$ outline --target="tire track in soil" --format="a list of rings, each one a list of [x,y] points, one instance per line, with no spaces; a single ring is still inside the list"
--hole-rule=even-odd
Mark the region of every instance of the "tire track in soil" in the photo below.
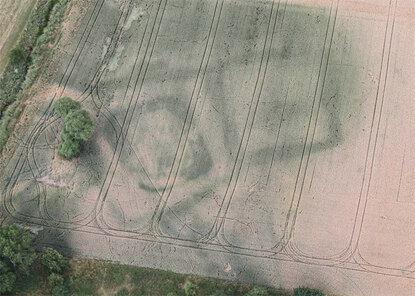
[[[12,171],[11,176],[6,182],[4,191],[5,197],[3,200],[3,206],[5,210],[9,215],[13,217],[12,211],[7,206],[11,206],[15,213],[16,209],[14,206],[12,201],[13,197],[10,194],[16,184],[18,178],[21,172],[24,161],[24,159],[22,164],[23,157],[28,158],[29,150],[32,140],[33,136],[35,135],[41,124],[45,122],[45,118],[49,110],[52,103],[50,103],[40,118],[35,124],[32,130],[29,134],[25,145],[27,145],[21,152],[17,159],[16,163]],[[90,16],[82,34],[82,37],[88,28],[88,25],[93,17],[94,13],[97,8],[99,1],[97,1]],[[16,179],[13,183],[12,187],[10,188],[11,181],[14,177]],[[80,38],[77,46],[77,48],[82,41],[82,38]],[[23,215],[27,218],[31,217],[27,215]],[[102,0],[100,10],[104,1]],[[73,52],[73,56],[77,53]],[[17,177],[15,176],[17,171]],[[70,66],[68,64],[67,68]],[[7,204],[10,202],[10,205]],[[27,154],[24,156],[22,155]]]
[[[150,231],[162,235],[159,224],[166,207],[169,198],[175,183],[184,153],[194,115],[201,91],[213,48],[221,17],[224,1],[225,0],[217,0],[215,6],[206,44],[193,88],[191,96],[186,113],[185,118],[176,150],[172,165],[170,169],[168,177],[159,202],[150,221],[151,221]],[[192,104],[195,99],[194,107],[192,109]],[[189,117],[190,112],[192,112],[191,116]],[[176,216],[180,221],[182,220]],[[186,125],[188,126],[186,131]]]
[[[349,270],[355,270],[367,273],[386,275],[391,275],[395,277],[413,279],[414,277],[409,276],[414,271],[407,270],[407,273],[398,275],[385,272],[379,272],[367,269],[366,266],[371,267],[375,265],[369,264],[367,265],[363,264],[359,264],[355,267],[341,266],[342,269]],[[249,254],[235,251],[234,249],[243,249],[236,247],[235,248],[223,251],[211,248],[213,252],[240,254],[243,256],[253,257],[269,259],[277,261],[304,262],[293,256],[285,258],[272,258],[268,256]],[[5,188],[6,194],[11,194],[18,178],[13,181],[16,171],[20,172],[24,169],[20,163],[23,154],[21,153],[14,167],[12,177],[8,179]],[[190,246],[187,244],[179,242],[193,242],[192,240],[176,239],[175,243],[156,241],[164,245],[179,246],[196,249],[209,249],[209,247],[200,247]],[[12,196],[4,198],[3,203],[4,208],[9,215],[19,220],[19,217],[15,217],[8,207],[8,202],[11,202]],[[380,86],[379,82],[372,122],[371,135],[372,135],[373,128],[375,124],[378,97]],[[41,222],[36,222],[30,221],[31,224],[42,226],[45,226],[45,222],[51,223],[41,218],[27,216],[25,217],[32,218]],[[68,227],[63,227],[58,224],[53,224],[52,228],[57,229],[68,230]],[[382,73],[382,69],[385,51],[386,46],[384,45],[381,64],[381,70],[379,76],[380,77]],[[368,146],[366,161],[366,165],[367,167],[369,161],[370,147],[370,143]],[[85,229],[83,230],[79,230],[80,232],[103,235],[94,231],[90,231]],[[310,265],[326,266],[330,266],[332,265],[321,263],[311,262]],[[141,241],[155,242],[154,239],[134,238]],[[128,236],[111,234],[112,237],[128,238]],[[205,245],[214,246],[221,246],[221,245],[210,242]],[[391,46],[389,44],[389,50],[388,54],[387,67],[389,64],[389,59]],[[386,86],[387,75],[385,75],[384,84],[384,90]],[[377,132],[378,132],[381,114],[380,112],[379,116]],[[381,107],[383,106],[384,93],[382,94]],[[372,154],[371,170],[372,170],[374,154]],[[365,182],[365,178],[362,182],[362,193]],[[60,223],[63,225],[70,225],[74,223]],[[385,44],[386,44],[386,39],[388,24],[387,26],[385,36]],[[376,143],[378,133],[376,133],[375,140]],[[359,235],[360,239],[361,226],[360,224]],[[396,270],[391,267],[386,270]],[[365,201],[364,209],[366,207],[367,199]],[[9,205],[15,210],[14,206],[11,204]],[[25,146],[23,150],[28,150]],[[362,223],[364,214],[363,212],[362,219]],[[389,21],[389,13],[388,15],[388,23]],[[358,214],[356,214],[356,222]],[[397,270],[395,271],[402,271],[401,269]],[[38,123],[42,121],[39,119]],[[33,130],[38,127],[35,126]],[[22,219],[24,223],[26,220]],[[392,33],[390,38],[392,39]],[[372,136],[369,138],[372,139]],[[366,166],[365,168],[366,173]],[[360,199],[359,204],[360,206]]]
[[[373,113],[372,122],[367,152],[364,172],[366,175],[366,170],[369,160],[370,162],[370,167],[368,170],[368,179],[365,193],[363,193],[365,184],[363,179],[360,198],[364,197],[364,204],[362,210],[362,216],[361,216],[356,236],[356,241],[352,251],[353,256],[357,255],[359,259],[366,261],[360,253],[359,246],[367,205],[369,193],[376,153],[379,133],[383,110],[388,74],[389,72],[390,58],[392,50],[393,39],[396,17],[396,12],[398,4],[398,0],[395,0],[392,23],[390,31],[389,44],[387,44],[387,39],[386,35],[388,30],[389,14],[388,15],[388,20],[385,31],[385,36],[384,45],[382,53],[381,67],[378,82],[379,80],[376,97],[376,101]],[[385,61],[386,65],[380,103],[378,119],[376,120],[377,103],[380,95],[380,90],[381,78],[384,61],[384,56],[386,49],[386,43],[388,47],[387,52],[387,56]],[[370,152],[370,143],[371,144],[373,128],[376,123],[376,133],[374,139],[374,143],[373,152]],[[390,6],[389,11],[390,13],[392,0],[390,0]],[[370,161],[369,159],[369,154],[372,153]],[[359,199],[359,208],[360,204],[361,199]],[[352,245],[352,241],[351,239],[350,245]],[[357,210],[356,219],[358,212]],[[415,262],[411,264],[412,266]]]
[[[292,223],[288,234],[288,238],[287,249],[296,254],[300,254],[304,256],[308,256],[302,253],[296,246],[293,235],[295,229],[295,225],[301,200],[302,195],[305,182],[305,177],[309,166],[309,162],[311,155],[315,134],[320,113],[321,104],[328,70],[329,66],[332,46],[334,34],[336,30],[336,24],[339,4],[339,0],[337,0],[336,8],[335,8],[333,24],[327,54],[327,59],[323,73],[321,90],[319,95],[316,112],[315,119],[312,124],[310,116],[310,123],[308,128],[307,133],[303,154],[306,149],[308,136],[311,128],[311,140],[308,149],[306,153],[306,159],[302,175],[302,179],[299,191],[299,195],[294,212],[292,219]],[[301,161],[300,172],[302,165]],[[313,107],[314,110],[314,104]]]
[[[44,131],[49,124],[45,127],[46,120],[52,117],[53,111],[51,113],[51,106],[53,102],[56,97],[63,80],[64,74],[61,79],[57,90],[51,102],[47,107],[40,120],[36,124],[28,138],[27,142],[29,142],[28,148],[25,150],[32,150],[33,159],[35,159],[33,150],[36,142],[42,131]],[[88,26],[93,18],[99,2],[97,1],[93,10],[90,16],[79,41],[73,54],[70,60],[71,61],[73,60],[77,50],[80,46],[82,42],[83,37],[89,28],[89,32],[83,44],[82,49],[79,53],[75,63],[73,66],[74,67],[78,60],[87,41],[98,18],[100,12],[103,5],[104,1],[102,1],[94,20],[88,29]],[[67,223],[80,222],[86,218],[76,221],[66,222],[68,221],[58,221],[62,223]],[[30,166],[29,157],[29,152],[26,157],[26,161]],[[64,73],[66,73],[71,64],[69,62]],[[66,82],[62,90],[61,94],[63,93],[66,87]],[[29,215],[24,215],[28,218],[36,218]],[[119,19],[116,27],[117,27],[122,17],[122,14]],[[17,163],[21,160],[21,157],[24,152],[23,150],[22,153]],[[54,220],[51,216],[49,219]],[[9,200],[12,201],[12,196]],[[13,206],[13,207],[15,211],[15,207]],[[70,77],[69,75],[68,81]],[[49,116],[49,118],[45,118]],[[20,171],[18,175],[20,175]],[[18,176],[16,180],[17,182]]]
[[[162,22],[165,10],[167,4],[167,0],[161,0],[158,5],[153,24],[147,44],[147,45],[135,84],[127,110],[127,111],[122,124],[122,130],[124,130],[124,125],[126,125],[126,136],[130,127],[131,119],[134,114],[141,92],[142,86],[144,82],[151,59],[157,38],[158,33]],[[94,212],[94,216],[89,223],[95,220],[100,224],[102,223],[105,225],[106,223],[102,212],[108,192],[115,174],[124,147],[125,141],[119,141],[118,139],[113,157],[108,171],[107,172],[107,177],[111,174],[107,186],[105,185],[106,180],[101,188]],[[130,119],[127,124],[128,113],[133,102],[134,96],[136,99],[131,114]],[[120,147],[118,155],[114,165],[112,166],[118,147]],[[141,77],[141,86],[137,86]],[[142,77],[141,74],[144,66],[145,67]],[[136,97],[135,93],[138,87],[138,91]],[[161,9],[163,2],[165,3],[162,9]],[[146,61],[146,56],[147,58],[147,62],[145,66],[144,65]],[[154,30],[156,35],[153,36]],[[161,15],[159,18],[160,12],[161,10]],[[147,56],[148,51],[149,53],[148,58]],[[156,26],[158,20],[158,25]]]
[[[111,51],[109,50],[97,68],[98,70],[95,72],[94,77],[98,77],[94,87],[90,84],[87,88],[91,88],[90,92],[85,98],[81,99],[86,92],[86,90],[80,96],[77,100],[83,102],[90,98],[94,103],[96,105],[93,98],[93,91],[95,87],[97,87],[105,71],[107,62],[109,61],[114,53],[115,49],[121,38],[123,32],[123,28],[127,20],[129,13],[132,8],[132,0],[130,0],[129,4],[127,5],[127,1],[124,2],[122,12],[119,17],[115,26],[114,32],[111,37],[110,47],[114,44],[113,50]],[[92,213],[92,209],[91,212],[86,216],[78,220],[72,220],[69,222],[76,223],[80,223],[88,219]],[[48,217],[52,220],[58,222],[66,222],[52,217],[49,213],[47,213]],[[61,96],[66,88],[68,82],[70,78],[69,77],[62,91]],[[46,194],[44,194],[45,204],[45,211],[47,211],[46,198]],[[115,131],[116,136],[118,134],[116,128],[111,124]],[[120,26],[121,21],[124,15],[124,18],[122,26]],[[90,35],[88,34],[87,41]],[[91,83],[94,83],[93,78]],[[75,64],[72,70],[75,68]],[[80,53],[81,55],[83,48]],[[85,41],[84,45],[87,43]],[[124,7],[128,7],[127,9]]]
[[[323,45],[323,50],[322,50],[320,63],[314,95],[313,101],[310,112],[309,122],[306,133],[302,152],[300,160],[300,164],[297,172],[294,190],[289,208],[286,219],[283,232],[284,234],[281,240],[282,246],[284,249],[288,242],[287,231],[289,231],[290,225],[289,227],[290,222],[291,214],[296,194],[299,181],[301,177],[302,164],[306,153],[307,144],[307,140],[309,137],[311,127],[316,103],[318,95],[321,77],[323,72],[324,62],[326,54],[326,50],[333,10],[333,4],[334,0],[331,1],[329,14]],[[328,64],[328,60],[327,58],[326,64]],[[333,30],[334,32],[334,25]]]
[[[102,5],[95,19],[86,39],[81,49],[73,67],[69,76],[62,89],[61,96],[66,88],[68,82],[78,61],[80,56],[85,48],[86,42],[88,40],[94,26],[98,18]],[[31,148],[32,152],[32,158],[34,161],[36,168],[38,167],[36,163],[34,152],[34,148],[35,144],[42,133],[39,130],[34,137],[32,143],[33,143]],[[53,218],[47,211],[46,198],[46,194],[43,195],[44,203],[43,212],[47,215],[49,219],[58,222],[66,222]],[[53,117],[54,113],[51,107],[56,97],[56,93],[53,99],[48,108],[50,112],[49,112],[47,120]],[[123,15],[126,12],[124,8],[116,24],[114,33],[116,32]],[[74,223],[77,222],[81,222],[82,220],[87,219],[88,216],[76,221],[70,221]],[[80,101],[83,102],[88,98],[86,98]],[[98,69],[96,73],[99,71],[99,66]],[[112,36],[112,40],[115,38]],[[117,41],[117,43],[119,39],[119,35]],[[46,186],[42,186],[46,189]],[[38,174],[40,173],[38,169]],[[44,122],[43,125],[44,127]]]
[[[278,2],[276,10],[275,8],[275,1],[273,1],[270,12],[268,24],[261,57],[260,65],[251,99],[248,113],[240,142],[231,175],[222,202],[220,210],[218,213],[217,218],[209,234],[205,239],[209,241],[215,238],[220,230],[221,234],[220,240],[224,242],[229,246],[233,246],[233,244],[227,240],[224,229],[224,225],[226,221],[226,216],[229,209],[238,183],[241,170],[249,143],[250,138],[261,96],[267,72],[272,46],[274,39],[274,34],[278,19],[278,14],[281,0]],[[227,202],[227,199],[228,192],[231,192]]]

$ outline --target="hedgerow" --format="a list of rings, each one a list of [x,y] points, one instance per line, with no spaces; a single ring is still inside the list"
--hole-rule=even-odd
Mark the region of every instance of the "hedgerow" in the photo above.
[[[56,41],[58,34],[58,30],[63,19],[69,0],[39,0],[34,9],[25,28],[16,45],[10,52],[7,64],[0,78],[0,152],[2,151],[9,136],[14,127],[16,121],[23,109],[23,101],[24,97],[21,93],[21,89],[27,89],[32,86],[39,73],[42,64],[46,56],[50,53],[52,49],[49,45]]]

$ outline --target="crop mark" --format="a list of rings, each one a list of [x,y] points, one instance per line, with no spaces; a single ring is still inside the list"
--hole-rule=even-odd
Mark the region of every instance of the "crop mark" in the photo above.
[[[327,53],[327,60],[325,64],[325,69],[323,73],[320,95],[318,101],[317,110],[313,127],[311,128],[312,123],[313,110],[315,105],[317,94],[318,83],[317,83],[315,95],[315,99],[313,103],[307,134],[303,151],[303,156],[305,153],[307,140],[310,130],[312,129],[311,141],[310,143],[304,168],[303,176],[300,189],[299,196],[294,213],[292,226],[290,230],[289,239],[293,238],[293,233],[295,228],[295,224],[302,195],[305,181],[305,178],[308,167],[314,140],[319,115],[320,111],[321,103],[324,90],[329,63],[334,34],[336,27],[337,16],[338,12],[339,0],[337,0],[337,4],[335,10],[333,23],[329,45]],[[300,169],[301,171],[301,164]]]
[[[280,0],[274,13],[274,6],[275,2],[272,2],[269,19],[261,59],[260,65],[250,104],[249,110],[237,154],[229,182],[222,201],[222,205],[218,213],[218,217],[215,223],[220,219],[219,225],[213,225],[212,230],[215,226],[217,227],[215,237],[222,229],[222,239],[226,241],[227,244],[232,245],[225,237],[224,228],[225,219],[235,192],[241,170],[249,142],[257,111],[265,79],[267,72],[270,55],[274,38],[274,34],[278,18],[278,13],[280,5]],[[231,184],[235,171],[237,171],[233,187],[227,204],[224,208],[224,212],[222,213],[224,203],[229,190],[230,190]],[[251,120],[250,118],[252,105],[255,105]],[[251,122],[247,131],[248,122],[251,121]],[[241,152],[242,154],[239,164],[238,163]],[[264,65],[264,60],[265,55],[267,56]],[[272,18],[274,15],[274,22],[272,22]],[[264,66],[264,70],[261,72]],[[247,136],[245,136],[247,132]]]
[[[178,144],[170,171],[160,200],[156,207],[153,215],[151,219],[151,227],[150,231],[156,231],[160,232],[159,225],[162,216],[175,183],[185,149],[191,125],[196,107],[200,94],[206,72],[208,66],[214,43],[215,38],[218,28],[224,0],[222,0],[219,8],[219,12],[217,15],[219,0],[217,0],[215,6],[206,44],[193,88],[191,96],[186,113]],[[194,100],[194,96],[196,92],[198,82],[200,77],[201,82],[196,96],[196,102],[194,105],[192,114],[190,118],[190,123],[186,135],[184,135],[191,107]],[[183,147],[180,152],[180,147],[183,140],[183,136],[185,138]],[[173,172],[175,170],[174,176],[171,185],[169,185]],[[206,61],[202,76],[201,73],[205,59]],[[178,164],[176,165],[176,159],[180,153]],[[216,28],[213,34],[212,33],[216,22]],[[208,53],[209,41],[211,42],[209,51]],[[165,198],[166,190],[169,190],[166,197]],[[175,165],[178,167],[174,170]],[[160,205],[161,207],[160,213],[159,211]]]
[[[374,274],[386,274],[402,278],[414,278],[413,274],[412,265],[403,270],[373,265],[366,262],[356,264],[351,262],[352,258],[344,258],[341,260],[335,257],[328,258],[306,257],[293,247],[292,249],[287,248],[278,254],[272,251],[263,250],[259,251],[252,248],[245,248],[234,246],[227,246],[223,244],[212,241],[201,242],[199,241],[196,245],[194,240],[178,239],[172,239],[171,237],[160,235],[155,237],[153,233],[152,236],[138,237],[136,232],[122,231],[111,231],[111,233],[104,229],[91,226],[77,225],[74,221],[55,223],[48,217],[42,215],[48,213],[46,205],[45,210],[42,214],[42,206],[40,198],[40,190],[38,186],[37,187],[38,196],[35,196],[34,200],[37,199],[40,216],[36,217],[17,212],[13,204],[13,193],[20,175],[24,170],[28,169],[32,176],[37,176],[36,169],[40,172],[37,166],[34,148],[36,144],[37,139],[40,139],[42,133],[56,122],[56,118],[46,118],[47,112],[50,112],[50,104],[47,109],[30,133],[27,142],[22,145],[22,151],[17,158],[17,162],[13,166],[11,177],[7,179],[6,183],[5,192],[7,196],[3,199],[4,208],[8,215],[16,219],[30,224],[46,226],[54,230],[75,230],[79,232],[100,236],[101,235],[105,235],[109,238],[113,237],[122,238],[127,241],[131,238],[138,241],[151,242],[163,245],[168,245],[176,247],[182,246],[190,249],[201,250],[207,250],[213,253],[238,254],[242,256],[260,258],[277,261],[302,262],[309,261],[308,264],[322,266],[329,266],[338,265],[338,268],[346,270],[356,270],[363,272]],[[390,32],[390,40],[386,65],[386,73],[384,79],[383,92],[381,101],[379,114],[376,113],[379,109],[378,102],[378,97],[380,97],[381,79],[379,81],[376,98],[372,121],[372,125],[370,134],[365,166],[365,173],[362,181],[361,194],[359,200],[359,207],[361,207],[361,199],[363,195],[366,175],[367,171],[370,171],[369,176],[369,181],[366,193],[368,194],[370,186],[370,181],[373,170],[373,165],[375,157],[376,147],[381,119],[386,86],[387,82],[387,76],[389,69],[389,65],[392,43],[393,31],[395,20],[397,1],[395,1],[395,12],[393,16],[392,28]],[[117,135],[117,140],[121,139],[120,143],[121,147],[115,166],[113,176],[125,144],[132,146],[128,142],[127,135],[136,108],[143,83],[139,87],[138,85],[138,77],[134,89],[139,88],[137,98],[131,111],[130,111],[134,94],[131,97],[130,104],[122,124],[120,124],[110,111],[104,106],[104,112],[100,113],[108,120],[116,131],[116,125],[120,126],[121,133]],[[240,165],[239,170],[235,169],[237,162],[236,160],[234,166],[234,171],[238,171],[235,183],[235,188],[238,181],[239,175],[245,155],[246,150],[249,144],[250,133],[255,120],[255,114],[260,98],[263,82],[265,78],[267,66],[266,64],[261,86],[254,111],[252,120],[249,131],[243,133],[243,138],[247,137],[246,145],[244,149],[240,147],[238,151],[238,158],[240,150],[242,161]],[[385,33],[385,38],[381,61],[381,68],[379,74],[379,78],[381,78],[383,71],[383,67],[385,63],[385,54],[387,50],[385,45],[387,41],[387,36],[389,24],[389,12]],[[371,164],[369,170],[369,160],[371,149],[371,143],[373,143],[373,137],[372,133],[376,122],[377,116],[379,116],[377,123],[377,130],[375,138]],[[82,36],[88,30],[88,25],[94,16],[95,8],[97,8],[100,2],[96,0],[94,9],[91,14],[87,25],[84,29]],[[150,62],[151,55],[155,46],[157,35],[156,34],[146,68],[145,67],[144,73],[143,82]],[[69,63],[66,68],[65,73],[66,73],[71,65],[71,61],[75,58],[76,53],[82,41],[81,37],[74,53],[73,54]],[[181,155],[174,180],[177,175],[186,145],[187,141],[188,133],[184,142],[184,147]],[[306,160],[304,174],[307,169],[313,142],[312,141],[308,151],[307,162]],[[99,96],[98,90],[101,74],[96,74],[98,78],[97,84],[96,84],[98,99],[102,101]],[[59,84],[63,88],[62,94],[71,75],[69,75],[66,83],[62,86],[64,77],[63,75]],[[361,223],[362,226],[367,200],[367,195],[366,196]],[[223,224],[225,219],[232,219],[225,217],[226,213],[218,218]],[[189,131],[192,122],[195,109],[193,109],[190,119]],[[355,222],[353,232],[355,232],[355,227],[357,224],[358,213],[356,213]],[[312,123],[310,118],[308,129],[312,129]],[[182,227],[189,227],[188,223],[185,221]],[[183,135],[186,125],[186,120],[183,126],[182,135]],[[203,65],[203,58],[200,66],[199,71],[199,74]],[[304,179],[302,179],[301,192],[304,184]],[[188,110],[188,114],[190,114],[190,110],[191,104],[189,104]],[[162,208],[167,207],[167,199]],[[314,138],[315,126],[312,135],[312,139]],[[112,177],[108,186],[107,192],[112,181]],[[401,164],[403,165],[405,157],[405,153]],[[306,157],[304,152],[306,148],[303,149],[303,157]],[[264,48],[266,47],[267,41],[264,41]],[[248,127],[248,119],[244,125]],[[327,62],[325,73],[327,72],[328,63]],[[274,157],[276,143],[274,147],[273,157]],[[117,157],[116,153],[118,149],[115,149],[114,154]],[[361,228],[360,226],[359,233],[359,237],[360,239]],[[321,98],[318,106],[318,110],[321,103]],[[278,141],[279,130],[278,132],[276,141]],[[150,46],[148,43],[146,53]],[[322,63],[320,66],[320,71],[322,71]],[[326,40],[323,47],[326,48]],[[173,186],[171,186],[169,194],[172,190]],[[105,199],[101,201],[103,206]],[[298,202],[296,210],[298,210],[299,200]],[[324,49],[323,51],[322,60],[324,57]],[[206,62],[205,72],[208,65]],[[283,114],[285,107],[285,101],[284,103]],[[179,154],[178,149],[175,155]],[[105,178],[103,187],[105,185],[106,179]],[[230,207],[230,200],[227,206]],[[106,223],[103,219],[100,222]],[[289,254],[282,254],[286,251]],[[161,19],[157,31],[160,27]],[[196,104],[199,97],[197,95]],[[111,117],[115,121],[111,122]],[[300,163],[301,165],[303,162],[303,158]],[[264,59],[264,53],[261,58]],[[124,129],[127,129],[124,135]],[[391,11],[391,3],[389,9]],[[219,16],[217,21],[219,24]],[[329,30],[329,26],[328,24],[327,30]],[[270,41],[272,45],[272,37]],[[269,58],[269,50],[268,52],[268,60]],[[143,57],[143,65],[145,59]],[[92,100],[94,98],[91,93]],[[316,101],[316,93],[314,99]],[[130,121],[128,119],[130,113]],[[23,152],[27,152],[26,156]],[[24,167],[26,163],[28,167]],[[295,187],[297,189],[297,181]],[[160,199],[160,203],[164,200]],[[362,257],[361,261],[365,261]],[[271,50],[271,45],[268,46]],[[198,86],[195,83],[195,88]],[[28,152],[31,148],[31,153]],[[297,173],[300,174],[300,169]],[[334,31],[334,24],[333,26],[333,33]],[[218,28],[217,25],[215,32]],[[261,71],[257,74],[260,75]],[[323,86],[325,77],[324,75]],[[303,256],[302,259],[299,255]],[[214,39],[212,42],[212,48]],[[105,192],[105,198],[107,194]],[[176,217],[180,220],[180,217]],[[207,45],[209,42],[208,38]],[[172,211],[175,216],[176,214]],[[295,218],[293,225],[294,227]],[[151,41],[151,36],[149,40]],[[79,59],[79,54],[77,59]],[[251,108],[253,104],[249,107]],[[160,216],[161,219],[162,212]],[[356,244],[357,249],[358,244]],[[281,121],[283,116],[282,114]],[[137,155],[136,156],[139,162]]]
[[[127,123],[126,134],[127,136],[131,121],[134,114],[141,91],[147,72],[151,59],[157,38],[157,37],[163,18],[167,2],[167,0],[163,0],[159,2],[159,3],[154,20],[153,26],[151,30],[148,43],[144,54],[143,61],[140,67],[139,73],[134,87],[124,120],[122,126],[122,130],[123,130],[128,116],[129,110],[131,106],[140,77],[141,72],[143,68],[144,63],[151,44],[152,44],[146,66],[145,67],[143,76],[141,79],[142,81],[137,94],[137,98],[134,105],[131,115],[130,121]],[[102,212],[107,195],[113,179],[122,153],[125,141],[121,141],[120,151],[115,164],[107,187],[101,199],[101,196],[105,185],[105,181],[99,195],[100,196],[99,200],[100,204],[98,211],[95,208],[95,217],[98,217]],[[164,1],[164,4],[158,24],[157,29],[156,26],[161,6]],[[120,141],[117,141],[114,154],[115,155]],[[106,224],[102,215],[101,219],[104,224]],[[156,28],[153,43],[152,41],[155,28]],[[107,173],[108,174],[111,166]]]
[[[292,197],[291,203],[288,211],[284,228],[284,235],[282,240],[286,239],[286,243],[288,243],[286,231],[288,230],[290,221],[291,214],[294,202],[301,171],[303,161],[307,145],[307,141],[310,132],[315,105],[317,98],[318,91],[320,83],[319,83],[321,75],[324,62],[324,59],[326,51],[326,47],[331,20],[332,17],[333,3],[334,0],[332,0],[331,3],[329,15],[323,45],[323,47],[319,69],[313,101],[310,114],[309,121],[303,148],[300,160],[300,164],[298,170],[294,187],[294,191]],[[327,62],[328,64],[328,59]]]

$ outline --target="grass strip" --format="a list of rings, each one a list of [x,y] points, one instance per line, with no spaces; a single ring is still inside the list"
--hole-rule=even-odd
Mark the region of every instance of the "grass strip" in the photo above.
[[[106,295],[127,296],[187,296],[185,290],[185,285],[189,282],[195,286],[198,296],[242,296],[251,295],[274,296],[292,296],[292,291],[267,287],[258,287],[248,284],[228,281],[192,275],[180,274],[168,271],[132,266],[109,263],[94,260],[80,259],[72,259],[70,263],[71,267],[69,271],[65,274],[66,295],[77,296],[85,296],[89,295],[94,296]],[[48,282],[47,276],[41,272],[39,266],[33,265],[31,276],[20,280],[18,283],[18,290],[16,295],[27,296],[39,296],[54,295]],[[251,293],[256,290],[262,291],[260,293]]]
[[[32,86],[39,73],[43,62],[53,49],[50,45],[54,43],[58,36],[60,26],[63,20],[67,5],[70,0],[38,0],[38,1],[22,34],[19,39],[17,44],[9,53],[8,61],[4,71],[0,79],[0,153],[3,149],[11,133],[24,106],[23,102],[25,97],[22,92]]]

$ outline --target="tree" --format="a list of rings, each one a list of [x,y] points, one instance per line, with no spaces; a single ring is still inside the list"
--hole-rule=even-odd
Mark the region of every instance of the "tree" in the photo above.
[[[0,259],[10,267],[16,270],[26,273],[28,272],[30,266],[36,257],[34,249],[32,245],[32,239],[31,235],[27,232],[21,231],[14,223],[13,225],[5,225],[1,226],[0,231]]]
[[[64,127],[60,135],[61,142],[58,147],[58,151],[61,156],[68,160],[78,157],[82,151],[84,144],[92,135],[95,129],[94,122],[88,112],[84,110],[80,110],[81,106],[79,102],[75,101],[68,97],[63,97],[56,100],[53,105],[57,114],[58,114],[64,119]]]
[[[61,156],[68,160],[70,160],[79,156],[82,151],[84,143],[83,141],[74,139],[67,133],[66,133],[64,129],[61,133],[61,142],[58,147],[58,151]]]
[[[15,225],[2,225],[0,228],[0,293],[5,293],[13,291],[17,276],[16,273],[23,272],[27,274],[30,266],[36,257],[34,249],[32,245],[32,239],[29,233],[22,231]]]
[[[69,262],[67,258],[66,258],[62,255],[56,250],[52,248],[44,247],[46,248],[43,248],[42,252],[39,257],[39,261],[45,272],[46,273],[50,275],[53,274],[61,274],[65,272],[69,269]]]
[[[5,262],[3,262],[1,258],[0,261],[0,294],[3,293],[12,292],[15,285],[16,280],[16,276],[10,269]]]
[[[72,111],[78,110],[81,108],[81,104],[77,101],[75,101],[68,97],[61,97],[63,98],[58,98],[53,104],[54,110],[55,108],[56,113],[64,119],[65,119],[68,114]]]
[[[83,110],[76,110],[71,112],[64,118],[64,130],[69,134],[75,139],[78,140],[87,141],[92,135],[94,131],[94,122],[87,111]]]

